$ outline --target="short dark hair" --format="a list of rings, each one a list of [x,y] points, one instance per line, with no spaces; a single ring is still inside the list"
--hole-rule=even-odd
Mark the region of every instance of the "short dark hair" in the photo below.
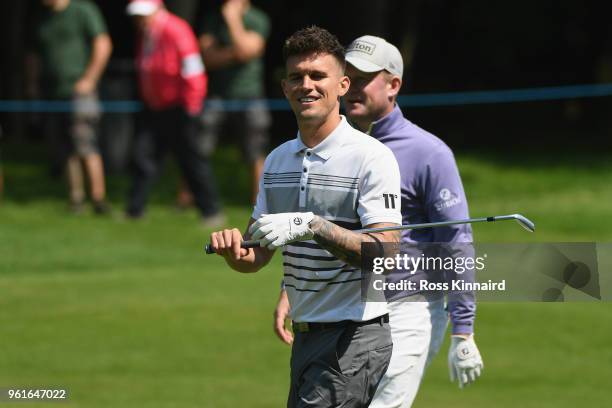
[[[344,70],[345,64],[345,50],[339,41],[338,38],[327,30],[314,25],[309,27],[298,30],[285,40],[283,51],[283,56],[285,63],[290,56],[302,55],[312,53],[318,54],[325,53],[332,55],[339,63]]]

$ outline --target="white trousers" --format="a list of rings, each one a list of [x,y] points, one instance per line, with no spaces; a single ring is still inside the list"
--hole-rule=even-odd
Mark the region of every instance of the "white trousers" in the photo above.
[[[399,301],[389,303],[390,324],[393,343],[393,351],[389,367],[377,389],[370,408],[410,408],[415,398],[426,367],[439,350],[443,342],[448,320],[448,316],[444,308],[444,300],[428,301]]]

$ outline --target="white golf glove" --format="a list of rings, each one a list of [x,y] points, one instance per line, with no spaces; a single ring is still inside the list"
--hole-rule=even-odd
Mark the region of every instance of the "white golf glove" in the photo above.
[[[463,386],[474,382],[480,376],[481,372],[484,368],[483,362],[479,351],[472,335],[467,338],[453,335],[451,338],[451,343],[448,355],[448,363],[451,383],[457,379],[460,388],[463,388]]]
[[[304,213],[283,213],[264,215],[251,225],[249,232],[251,235],[251,239],[260,241],[260,246],[273,250],[289,243],[297,241],[308,240],[313,237],[313,233],[308,224],[313,220],[314,216],[312,212]]]

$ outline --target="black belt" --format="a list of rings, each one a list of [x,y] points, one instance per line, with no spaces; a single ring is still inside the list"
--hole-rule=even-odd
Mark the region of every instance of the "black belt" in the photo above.
[[[347,320],[336,322],[298,322],[292,321],[293,331],[302,333],[319,331],[323,330],[340,328],[348,326],[355,326],[357,327],[372,324],[381,324],[390,322],[388,313],[367,321],[353,321]]]

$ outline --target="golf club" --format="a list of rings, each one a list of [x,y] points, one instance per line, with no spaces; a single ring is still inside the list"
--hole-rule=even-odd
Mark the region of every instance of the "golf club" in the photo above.
[[[532,221],[520,214],[511,214],[509,215],[503,215],[479,218],[446,221],[427,223],[401,225],[385,227],[355,230],[352,232],[365,233],[370,233],[390,231],[400,231],[404,230],[430,228],[461,224],[475,223],[480,222],[490,222],[510,220],[514,220],[525,229],[530,232],[535,232],[535,225]],[[241,243],[241,248],[250,248],[259,247],[260,245],[259,240],[248,240]],[[210,244],[206,244],[204,249],[207,254],[212,254],[214,251]]]

